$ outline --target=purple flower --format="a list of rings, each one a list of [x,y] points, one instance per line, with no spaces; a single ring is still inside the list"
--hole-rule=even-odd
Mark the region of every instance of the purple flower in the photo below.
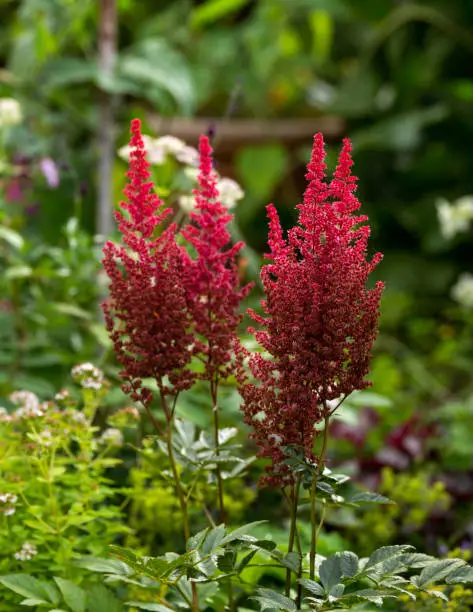
[[[40,168],[49,186],[54,189],[59,186],[60,180],[58,168],[55,162],[52,158],[48,157],[43,157],[40,162]]]

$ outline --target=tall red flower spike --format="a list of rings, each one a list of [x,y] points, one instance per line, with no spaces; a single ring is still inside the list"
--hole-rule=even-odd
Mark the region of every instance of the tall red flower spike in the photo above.
[[[212,166],[212,149],[207,136],[201,136],[199,146],[200,153],[199,188],[194,191],[196,202],[195,210],[190,214],[191,224],[186,225],[182,232],[183,236],[195,251],[195,259],[189,258],[188,299],[192,309],[197,342],[196,348],[204,358],[205,368],[202,377],[211,381],[216,376],[225,378],[232,372],[232,357],[234,337],[242,316],[239,312],[241,302],[251,289],[251,284],[239,288],[239,275],[237,265],[237,256],[244,243],[238,243],[232,246],[228,226],[233,217],[219,201],[219,195],[216,185],[216,176]]]
[[[268,205],[270,253],[266,256],[273,261],[264,266],[261,274],[266,296],[262,304],[266,317],[251,313],[253,318],[262,328],[258,331],[251,330],[266,354],[248,355],[250,370],[257,383],[248,382],[240,371],[241,390],[245,422],[252,425],[261,456],[271,459],[268,474],[262,481],[267,484],[282,484],[292,479],[284,461],[284,446],[296,447],[304,451],[307,458],[312,460],[316,432],[315,425],[330,415],[338,399],[346,397],[354,390],[366,388],[372,345],[377,333],[380,299],[384,285],[379,281],[373,289],[366,288],[368,277],[382,257],[378,252],[371,260],[367,260],[367,243],[371,228],[363,224],[368,217],[354,214],[361,206],[354,194],[357,178],[351,175],[351,142],[346,138],[332,182],[325,182],[324,144],[322,134],[316,134],[306,177],[309,183],[299,210],[299,222],[284,239],[278,216],[273,205]]]
[[[142,379],[150,377],[156,380],[162,395],[173,394],[190,386],[194,379],[188,367],[192,357],[193,337],[189,331],[191,325],[186,293],[186,253],[176,242],[176,226],[171,224],[155,238],[155,228],[162,223],[172,211],[164,208],[161,201],[153,191],[139,120],[135,119],[131,125],[131,151],[128,176],[129,182],[124,191],[128,202],[121,202],[121,208],[128,212],[127,217],[117,211],[116,216],[122,236],[123,246],[108,241],[104,248],[104,268],[110,279],[110,298],[103,306],[106,322],[117,356],[123,367],[121,375],[125,381],[124,390],[134,399],[148,405],[152,398],[151,392],[142,386]]]

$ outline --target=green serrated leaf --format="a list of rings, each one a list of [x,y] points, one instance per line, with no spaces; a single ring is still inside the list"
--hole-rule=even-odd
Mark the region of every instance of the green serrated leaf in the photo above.
[[[319,568],[319,576],[327,594],[334,585],[338,584],[343,574],[341,566],[341,558],[337,553],[329,557],[322,562]]]
[[[369,569],[373,568],[378,565],[388,560],[398,556],[410,550],[413,550],[414,547],[409,545],[395,545],[391,546],[385,546],[378,549],[373,552],[369,558],[363,569],[364,572]]]
[[[202,553],[205,555],[216,551],[216,550],[220,545],[225,536],[225,524],[221,524],[216,527],[210,530],[207,535],[201,546]]]
[[[115,575],[128,576],[133,575],[133,570],[124,562],[114,559],[108,559],[91,556],[85,556],[73,561],[73,564],[79,567],[95,572]]]
[[[298,552],[287,552],[281,559],[281,564],[285,567],[298,574],[300,569],[301,562],[301,558]]]
[[[317,596],[325,596],[325,591],[321,584],[317,582],[307,579],[300,579],[299,582],[306,590],[313,594]]]
[[[292,600],[273,590],[264,588],[257,589],[258,595],[250,597],[260,602],[261,611],[268,609],[275,609],[279,611],[294,612],[297,610],[296,604]]]
[[[223,538],[221,542],[222,546],[238,539],[242,536],[245,535],[255,527],[262,524],[264,524],[268,521],[263,520],[261,521],[256,521],[242,526],[234,530]]]
[[[428,585],[442,580],[455,570],[456,570],[460,567],[465,565],[464,561],[460,559],[444,559],[428,565],[422,570],[418,578],[417,585],[418,583],[419,588],[424,588]]]
[[[473,567],[467,566],[460,567],[447,576],[446,580],[447,584],[452,584],[473,582]]]
[[[370,492],[361,492],[356,494],[352,497],[347,500],[349,502],[358,504],[363,503],[390,504],[395,504],[394,501],[382,495],[376,493]]]
[[[231,550],[227,550],[225,553],[217,558],[217,565],[219,570],[226,573],[229,573],[233,571],[236,558],[236,554]]]

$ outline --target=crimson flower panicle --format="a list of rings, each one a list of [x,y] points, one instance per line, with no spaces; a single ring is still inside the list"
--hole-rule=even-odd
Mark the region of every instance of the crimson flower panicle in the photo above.
[[[262,304],[264,315],[251,314],[260,327],[258,331],[251,330],[265,353],[248,354],[249,368],[256,382],[249,382],[240,367],[239,377],[245,420],[253,429],[260,456],[270,459],[269,474],[263,481],[267,484],[279,484],[292,480],[284,461],[284,447],[291,446],[302,450],[308,459],[314,459],[313,450],[316,433],[315,425],[330,415],[339,401],[355,390],[366,388],[372,344],[376,336],[383,283],[378,282],[373,290],[366,287],[369,276],[382,257],[378,252],[371,260],[367,259],[367,242],[371,228],[364,224],[368,217],[354,214],[361,205],[354,194],[357,179],[351,173],[351,144],[348,138],[344,141],[337,168],[330,184],[325,179],[325,155],[322,135],[317,133],[306,175],[308,185],[302,203],[298,205],[299,223],[284,237],[277,213],[273,205],[268,205],[270,253],[266,256],[273,261],[263,267],[261,274],[266,296]]]
[[[200,161],[198,180],[199,188],[194,191],[196,203],[195,209],[190,215],[190,224],[186,225],[182,231],[183,236],[196,253],[194,258],[189,256],[187,269],[188,273],[187,285],[188,301],[192,310],[193,322],[196,339],[195,351],[199,353],[205,364],[205,369],[201,377],[211,380],[216,376],[226,378],[232,370],[232,358],[234,337],[242,316],[239,312],[241,302],[251,289],[250,284],[240,288],[237,257],[244,243],[240,242],[232,246],[228,226],[233,217],[219,199],[216,174],[213,169],[212,158],[212,150],[208,137],[201,136],[199,145]]]
[[[120,205],[129,214],[116,213],[123,244],[118,244],[108,241],[105,246],[103,264],[110,281],[110,298],[103,306],[107,328],[112,339],[117,357],[123,367],[121,375],[125,381],[124,390],[136,400],[149,405],[152,398],[151,392],[143,387],[142,380],[151,376],[156,380],[162,394],[172,394],[189,387],[194,379],[188,367],[192,357],[193,335],[189,332],[191,314],[188,307],[185,280],[187,276],[185,250],[176,243],[176,226],[171,224],[155,237],[155,228],[163,223],[172,210],[163,208],[163,204],[153,190],[140,127],[140,121],[136,119],[131,124],[131,151],[128,176],[129,182],[124,191],[128,199]]]

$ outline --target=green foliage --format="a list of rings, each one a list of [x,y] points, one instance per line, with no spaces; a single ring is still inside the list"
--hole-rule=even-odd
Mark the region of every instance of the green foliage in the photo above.
[[[403,538],[417,543],[416,536],[433,513],[447,510],[451,503],[451,498],[445,489],[445,485],[440,481],[432,483],[429,475],[421,472],[416,474],[398,473],[389,468],[383,468],[381,475],[381,481],[379,491],[393,500],[395,504],[374,508],[360,519],[352,533],[353,540],[356,544],[358,550],[364,552],[372,548],[373,544],[390,543],[401,534]]]

